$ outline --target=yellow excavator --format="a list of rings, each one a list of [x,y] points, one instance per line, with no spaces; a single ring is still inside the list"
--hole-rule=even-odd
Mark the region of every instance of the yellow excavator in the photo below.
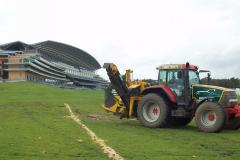
[[[146,87],[150,86],[148,83],[141,80],[137,80],[133,81],[133,71],[130,69],[126,70],[125,76],[121,76],[115,64],[111,63],[105,63],[103,67],[104,68],[106,69],[111,82],[111,83],[105,91],[105,103],[101,106],[107,111],[112,112],[116,115],[120,115],[120,118],[124,118],[124,117],[128,118],[132,117],[136,117],[134,109],[135,109],[134,105],[135,106],[141,98],[140,94]]]
[[[120,115],[120,118],[130,118],[135,117],[145,126],[153,128],[156,127],[175,127],[184,126],[190,123],[195,116],[196,125],[202,132],[220,132],[223,128],[236,129],[240,128],[240,104],[238,101],[236,93],[234,90],[216,86],[200,84],[199,74],[202,72],[208,72],[210,71],[202,70],[198,71],[198,67],[194,65],[190,65],[189,63],[183,64],[165,64],[158,67],[158,85],[153,85],[141,80],[132,81],[132,70],[126,70],[126,74],[122,77],[119,72],[115,64],[111,63],[105,63],[103,67],[106,70],[111,83],[105,92],[105,101],[102,106],[107,112],[112,112],[116,115]]]

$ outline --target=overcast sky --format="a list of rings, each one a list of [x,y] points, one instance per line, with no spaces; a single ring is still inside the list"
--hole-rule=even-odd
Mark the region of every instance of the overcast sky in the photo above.
[[[97,59],[101,65],[105,62],[114,62],[119,68],[121,72],[129,68],[134,69],[134,78],[151,78],[156,79],[157,75],[156,67],[160,64],[167,63],[184,63],[188,61],[191,63],[196,64],[202,69],[208,69],[212,71],[213,78],[228,78],[234,76],[240,78],[240,0],[0,0],[0,44],[19,40],[28,43],[34,43],[47,40],[52,40],[69,44],[82,49],[89,53]],[[102,76],[105,71],[98,71]]]

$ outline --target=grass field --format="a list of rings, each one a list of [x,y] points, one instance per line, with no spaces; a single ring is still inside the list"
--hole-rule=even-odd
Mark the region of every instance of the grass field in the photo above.
[[[85,131],[70,119],[66,117],[69,113],[63,104],[68,103],[81,120],[110,146],[116,150],[120,155],[126,159],[134,159],[138,160],[145,159],[160,159],[177,160],[182,159],[186,160],[191,159],[203,160],[207,159],[226,160],[234,159],[238,160],[240,157],[240,130],[236,131],[226,130],[218,134],[210,134],[199,132],[192,122],[188,127],[176,129],[152,129],[143,127],[135,120],[121,120],[102,110],[100,106],[103,100],[103,92],[91,90],[73,90],[56,88],[38,84],[22,82],[20,83],[0,83],[0,159],[22,159],[26,160],[31,159],[61,159],[65,160],[76,159],[108,159],[106,155],[102,153],[99,147],[90,140]],[[98,115],[100,118],[96,120],[92,114]]]

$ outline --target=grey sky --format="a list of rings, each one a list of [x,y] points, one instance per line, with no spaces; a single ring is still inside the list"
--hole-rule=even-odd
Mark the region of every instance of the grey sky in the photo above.
[[[0,43],[5,43],[18,40],[28,43],[32,43],[47,40],[53,40],[66,43],[82,49],[93,55],[102,64],[105,62],[115,62],[123,73],[125,69],[133,68],[135,78],[157,78],[157,72],[155,69],[159,64],[166,63],[184,63],[187,61],[196,64],[202,69],[211,69],[213,78],[227,78],[235,76],[240,78],[240,9],[240,0],[234,0],[167,0],[97,0],[4,0],[0,0]],[[102,70],[98,72],[102,75],[106,72]]]

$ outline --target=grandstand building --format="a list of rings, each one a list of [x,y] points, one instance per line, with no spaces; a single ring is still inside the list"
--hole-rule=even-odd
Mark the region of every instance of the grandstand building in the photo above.
[[[95,88],[102,88],[108,83],[98,75],[96,74],[96,70],[100,69],[101,67],[97,60],[89,54],[82,50],[72,46],[65,44],[57,42],[51,41],[47,41],[34,44],[28,44],[18,41],[17,42],[7,43],[9,44],[0,45],[0,80],[5,81],[12,81],[27,80],[41,82],[48,82],[60,84],[68,84],[70,83],[75,85],[80,86]]]

